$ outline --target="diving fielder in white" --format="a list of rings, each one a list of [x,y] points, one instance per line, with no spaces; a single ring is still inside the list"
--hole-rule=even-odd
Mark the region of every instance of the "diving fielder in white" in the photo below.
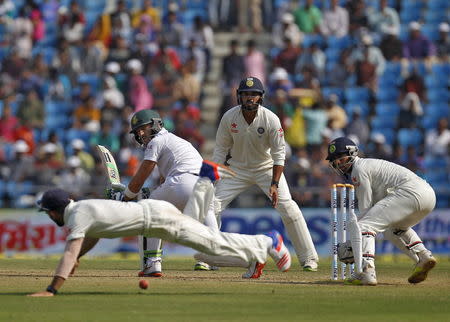
[[[182,213],[173,205],[165,201],[149,199],[145,199],[138,202],[124,202],[112,200],[91,199],[75,202],[69,199],[69,194],[61,189],[53,189],[45,192],[42,198],[37,203],[41,211],[45,211],[58,226],[66,226],[69,230],[65,251],[57,267],[55,274],[51,283],[44,292],[38,292],[30,295],[36,297],[46,297],[55,295],[77,265],[78,259],[95,246],[99,238],[112,238],[141,235],[152,236],[193,248],[201,252],[217,258],[232,259],[247,264],[247,267],[253,267],[253,275],[247,278],[259,278],[266,261],[268,255],[272,257],[280,271],[287,271],[292,263],[288,250],[284,245],[281,235],[277,232],[273,231],[266,235],[257,235],[253,236],[231,233],[223,233],[207,227],[196,220]],[[195,185],[202,188],[193,190],[197,200],[204,200],[206,204],[212,201],[214,187],[212,183],[224,174],[224,168],[220,169],[218,165],[205,162],[202,168],[202,176]]]
[[[430,251],[426,249],[418,235],[411,227],[417,224],[434,209],[436,201],[435,193],[431,186],[425,181],[408,169],[394,163],[379,159],[361,158],[357,156],[358,148],[353,141],[345,137],[341,137],[334,140],[329,144],[327,160],[329,160],[331,167],[340,175],[350,180],[355,187],[359,210],[358,223],[361,234],[362,254],[354,254],[355,262],[361,255],[363,271],[346,281],[352,284],[377,285],[375,269],[375,238],[377,234],[381,233],[403,252],[413,260],[416,266],[408,281],[412,283],[418,283],[425,280],[429,271],[435,266],[436,262]],[[348,234],[354,233],[350,229]],[[353,251],[355,248],[352,242]]]
[[[226,112],[221,120],[216,136],[216,143],[212,161],[228,165],[237,175],[231,178],[225,178],[217,183],[215,195],[215,211],[218,218],[221,211],[237,196],[252,185],[257,184],[272,201],[272,205],[280,214],[285,227],[296,252],[300,263],[306,271],[317,271],[318,256],[304,218],[298,206],[292,199],[287,182],[283,174],[285,158],[285,146],[284,135],[279,118],[272,112],[261,105],[264,92],[263,86],[259,79],[251,76],[242,80],[237,91],[238,105]]]
[[[187,141],[167,131],[163,126],[162,118],[155,110],[141,110],[133,115],[131,119],[131,129],[130,133],[134,134],[136,140],[141,146],[145,147],[144,158],[138,170],[131,180],[124,193],[126,201],[134,199],[156,166],[165,181],[150,193],[149,198],[170,202],[182,212],[198,180],[198,176],[203,159],[197,150]],[[162,277],[162,246],[161,239],[140,237],[139,244],[141,259],[141,271],[138,276]],[[214,214],[205,217],[203,223],[209,227],[219,230]],[[195,264],[194,270],[209,270],[210,266],[200,261]]]

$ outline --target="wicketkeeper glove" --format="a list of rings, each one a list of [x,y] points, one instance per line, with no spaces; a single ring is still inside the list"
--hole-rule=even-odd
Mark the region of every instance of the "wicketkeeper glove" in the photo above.
[[[352,249],[351,242],[349,241],[344,242],[346,243],[339,243],[337,247],[338,259],[342,262],[346,264],[350,264],[354,263],[354,257]]]

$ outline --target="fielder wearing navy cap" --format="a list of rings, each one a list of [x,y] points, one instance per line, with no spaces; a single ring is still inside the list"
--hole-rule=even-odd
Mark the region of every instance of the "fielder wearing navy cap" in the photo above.
[[[36,202],[37,206],[39,207],[39,211],[61,210],[65,208],[70,201],[70,197],[69,193],[64,190],[57,188],[51,189],[46,191],[43,195],[41,199]]]
[[[256,111],[259,105],[262,105],[264,95],[265,91],[262,82],[258,78],[254,77],[249,77],[242,79],[237,90],[237,100],[242,109],[249,111]],[[257,100],[254,100],[254,98],[244,99],[245,93],[252,93],[259,96]]]

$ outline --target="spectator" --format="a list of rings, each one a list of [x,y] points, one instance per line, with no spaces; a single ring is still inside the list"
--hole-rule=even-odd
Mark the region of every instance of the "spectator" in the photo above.
[[[143,109],[148,109],[152,108],[153,104],[153,95],[149,92],[146,80],[142,75],[142,63],[136,59],[132,59],[127,62],[127,67],[130,72],[129,84],[128,91],[128,99],[131,104],[134,108],[135,112],[139,111]]]
[[[424,176],[424,166],[423,157],[422,153],[418,153],[416,146],[411,145],[406,148],[406,153],[404,158],[404,162],[405,167],[412,171],[416,174],[420,176]]]
[[[87,97],[89,98],[84,99],[80,105],[76,107],[73,115],[74,117],[74,121],[80,122],[85,130],[89,130],[98,129],[99,125],[100,117],[100,111],[97,107],[95,102],[95,98],[92,96]]]
[[[295,69],[295,74],[299,74],[304,67],[307,66],[311,67],[315,76],[321,79],[324,74],[325,69],[326,57],[324,53],[320,48],[317,42],[313,42],[310,47],[303,51],[298,58]]]
[[[351,58],[354,63],[356,63],[359,61],[367,61],[375,67],[375,74],[378,76],[382,75],[385,69],[385,59],[382,54],[379,48],[373,45],[373,40],[370,35],[366,34],[361,39],[362,46],[354,51]]]
[[[157,34],[156,29],[153,24],[151,18],[147,15],[143,15],[142,14],[140,23],[138,27],[134,29],[134,35],[140,34],[143,40],[147,46],[151,46],[157,39]]]
[[[91,154],[86,151],[84,151],[85,147],[85,144],[83,140],[79,139],[75,139],[71,141],[71,146],[73,150],[73,155],[77,157],[80,160],[81,164],[80,166],[86,171],[89,173],[94,169],[95,164],[94,159]]]
[[[85,38],[80,41],[80,46],[78,51],[79,55],[83,59],[80,59],[80,73],[93,74],[99,75],[102,72],[104,63],[104,56],[102,51],[102,47],[97,44],[97,43],[92,41],[87,38]]]
[[[225,89],[229,89],[235,87],[237,87],[240,81],[244,76],[245,70],[245,66],[244,57],[238,53],[238,42],[235,38],[230,41],[230,53],[224,57],[222,64],[222,77],[224,81],[224,85]]]
[[[67,48],[62,48],[57,51],[56,55],[53,59],[50,66],[58,70],[60,74],[64,74],[68,77],[72,85],[77,84],[78,76],[80,69],[80,62],[78,58]]]
[[[400,61],[403,55],[403,45],[402,41],[398,38],[398,32],[393,28],[386,28],[385,32],[382,38],[379,46],[382,53],[384,57],[387,61]]]
[[[56,154],[57,148],[55,144],[49,142],[42,146],[39,156],[35,164],[36,173],[37,177],[37,184],[42,185],[51,185],[56,184],[59,179],[59,175],[64,165],[59,159],[58,161]]]
[[[409,128],[413,126],[417,125],[420,118],[424,114],[422,106],[421,101],[425,100],[426,96],[425,87],[423,79],[415,70],[409,77],[405,79],[402,85],[400,90],[399,101],[401,108],[398,120],[399,120],[398,125],[399,128]]]
[[[173,101],[173,96],[172,98],[173,90],[173,85],[175,82],[176,76],[173,71],[162,70],[154,79],[152,83],[151,91],[154,97],[154,106],[153,108],[161,112],[162,110],[167,109],[172,105]],[[165,127],[167,128],[166,120],[165,122]]]
[[[400,31],[400,22],[398,14],[395,9],[388,7],[388,0],[379,0],[379,9],[371,8],[368,9],[368,17],[370,26],[373,31],[375,36],[377,36],[387,32],[390,28],[398,34]]]
[[[404,43],[403,48],[403,57],[409,59],[429,59],[435,55],[436,49],[433,43],[425,36],[421,34],[421,26],[418,22],[414,21],[409,24],[409,28],[410,32],[409,37]]]
[[[274,96],[278,90],[281,90],[287,94],[294,86],[291,80],[290,79],[289,75],[285,69],[281,67],[276,67],[269,77],[269,83],[267,87],[267,91],[269,96]]]
[[[103,99],[105,102],[109,102],[113,108],[119,109],[123,108],[124,104],[124,98],[123,94],[117,87],[116,81],[115,81],[113,77],[109,76],[105,76],[103,80]]]
[[[262,17],[261,4],[261,0],[240,0],[237,5],[238,5],[237,11],[238,13],[238,24],[240,32],[247,32],[248,25],[252,27],[252,31],[258,33],[262,31]],[[248,22],[249,15],[251,18],[251,23]]]
[[[370,134],[370,130],[367,121],[361,118],[361,109],[359,106],[354,108],[351,119],[345,129],[346,136],[355,136],[360,143],[360,145],[365,146],[368,142]]]
[[[371,136],[368,146],[366,150],[366,156],[369,158],[373,158],[387,160],[391,160],[392,156],[392,151],[389,145],[386,144],[386,140],[384,135],[383,134],[378,132],[374,132]]]
[[[65,162],[65,151],[61,141],[56,131],[53,130],[49,133],[47,142],[50,143],[54,144],[56,149],[55,152],[55,159],[63,163]]]
[[[104,13],[97,18],[92,28],[86,38],[91,41],[95,42],[99,45],[103,46],[104,55],[106,55],[106,48],[109,48],[111,44],[111,27],[112,27],[110,14]]]
[[[202,83],[204,79],[206,70],[206,58],[204,50],[199,47],[196,42],[196,38],[192,38],[189,43],[188,47],[184,49],[182,53],[183,61],[184,62],[191,60],[191,59],[195,61],[195,76],[200,83]]]
[[[320,90],[320,82],[314,75],[314,70],[309,66],[304,66],[302,70],[301,71],[301,80],[296,83],[296,87],[302,88],[305,89],[310,89],[316,91],[318,94]]]
[[[112,42],[111,46],[107,60],[109,62],[113,61],[118,63],[121,65],[121,69],[125,69],[125,65],[130,58],[131,54],[131,50],[126,38],[119,34],[112,38]]]
[[[36,91],[33,88],[26,93],[26,97],[20,104],[17,112],[17,116],[21,123],[23,124],[27,122],[34,129],[43,129],[44,125],[45,117],[45,111],[44,106],[42,102],[39,98]]]
[[[294,108],[289,100],[288,93],[284,89],[278,88],[280,89],[275,90],[271,97],[269,108],[274,113],[279,117],[283,130],[285,131],[291,126],[292,122],[292,118],[294,115]]]
[[[322,20],[322,15],[320,10],[314,4],[314,0],[305,0],[305,5],[295,10],[293,14],[295,18],[295,22],[298,26],[301,31],[308,34],[313,33],[317,33],[320,31],[320,27]]]
[[[33,32],[32,37],[33,43],[36,43],[43,39],[45,35],[45,23],[42,17],[41,13],[38,8],[34,8],[31,12],[30,14],[30,18],[33,25]]]
[[[20,77],[23,71],[26,67],[26,59],[22,58],[20,54],[19,53],[17,48],[12,48],[10,52],[5,58],[2,62],[1,66],[2,68],[2,73],[6,74],[12,78],[11,81],[13,86],[15,86],[14,82]]]
[[[149,73],[151,74],[155,74],[159,73],[163,70],[174,72],[179,72],[181,68],[182,64],[178,54],[175,49],[168,47],[165,42],[161,41],[159,44],[159,48],[153,57],[151,63]]]
[[[11,160],[7,169],[6,177],[13,181],[18,183],[34,179],[36,174],[33,157],[28,153],[30,153],[30,149],[27,143],[22,140],[17,140],[14,145],[14,151],[15,153],[14,160]]]
[[[443,62],[446,63],[450,63],[450,35],[449,37],[450,28],[449,24],[445,22],[441,22],[439,26],[439,37],[436,42],[437,54],[438,58]]]
[[[32,155],[34,153],[36,144],[34,136],[34,132],[29,120],[25,120],[19,123],[18,125],[15,129],[15,141],[20,140],[21,140],[25,141],[29,148],[28,154]]]
[[[160,30],[161,28],[161,17],[160,10],[152,5],[152,1],[150,0],[144,0],[142,4],[142,8],[134,12],[132,16],[131,24],[133,28],[137,28],[141,19],[142,16],[145,15],[151,18],[152,23],[156,30]],[[164,31],[161,33],[164,34]]]
[[[199,102],[201,90],[201,85],[195,77],[193,73],[195,66],[195,61],[191,59],[185,63],[182,67],[181,72],[182,73],[181,77],[175,82],[173,90],[173,100],[176,101],[183,99],[186,99],[189,103],[198,104]]]
[[[125,0],[118,0],[117,3],[116,10],[111,13],[111,19],[113,27],[112,33],[114,34],[114,32],[118,33],[127,39],[127,36],[131,35],[131,17],[128,11],[127,6]],[[144,15],[140,17],[139,24],[134,27],[138,28]]]
[[[72,44],[76,43],[82,39],[86,22],[84,14],[79,6],[78,1],[72,0],[69,6],[69,9],[62,7],[60,8],[59,13],[60,14],[58,24],[59,24],[61,33],[63,38]]]
[[[368,18],[366,14],[365,5],[364,0],[353,0],[348,2],[349,20],[349,30],[350,34],[355,38],[360,38],[362,32],[367,30],[369,25]]]
[[[184,37],[184,46],[186,46],[192,38],[196,38],[196,43],[204,50],[206,59],[206,66],[205,70],[206,74],[209,71],[211,59],[211,54],[214,47],[214,33],[212,29],[209,25],[204,22],[201,16],[195,16],[193,23],[193,28],[187,31],[186,35]]]
[[[63,189],[70,193],[71,197],[76,200],[84,197],[86,188],[89,184],[90,180],[90,176],[82,167],[81,160],[76,156],[71,156],[67,161],[67,167],[63,168],[58,182],[58,187]]]
[[[351,49],[348,48],[341,51],[338,62],[331,65],[331,67],[326,74],[325,79],[329,84],[330,86],[339,87],[345,85],[354,85],[352,83],[354,80],[354,66],[351,60]]]
[[[319,146],[322,142],[322,131],[326,128],[328,119],[326,111],[322,107],[319,103],[314,103],[311,108],[307,108],[303,109],[303,116],[305,120],[306,124],[306,131],[307,143],[309,147],[314,146]]]
[[[344,109],[338,105],[338,96],[335,94],[330,94],[325,101],[325,109],[327,114],[329,125],[330,130],[341,130],[345,128],[347,124],[347,116]],[[339,137],[344,135],[340,135]]]
[[[450,130],[448,124],[448,120],[445,118],[440,118],[435,129],[432,129],[426,133],[425,142],[425,149],[426,155],[430,155],[440,157],[448,157],[450,145]]]
[[[274,46],[278,48],[283,48],[284,45],[283,40],[286,38],[290,39],[291,42],[294,47],[299,47],[303,39],[304,35],[300,30],[298,26],[294,21],[294,16],[290,13],[286,12],[281,16],[281,21],[276,23],[273,27],[272,34],[272,41]]]
[[[274,59],[274,64],[275,66],[284,68],[287,71],[294,71],[297,60],[302,50],[298,47],[294,47],[292,44],[291,40],[288,38],[284,38],[284,47]]]
[[[168,11],[168,17],[167,22],[162,25],[161,36],[163,41],[169,46],[177,48],[181,48],[182,44],[184,29],[186,27],[177,21],[177,13],[174,11]]]
[[[251,38],[247,43],[247,52],[244,57],[245,71],[245,76],[250,77],[255,77],[259,79],[264,85],[266,81],[266,74],[265,59],[264,55],[261,51],[256,48],[256,42]]]
[[[18,125],[19,121],[17,117],[13,113],[9,102],[5,100],[4,103],[0,119],[0,141],[5,141],[11,143],[15,141],[15,130]],[[28,146],[27,147],[29,150]]]
[[[97,145],[102,145],[109,149],[111,153],[115,154],[119,152],[120,148],[120,144],[118,136],[112,133],[112,124],[109,122],[101,122],[100,127],[100,132],[94,133],[91,138],[89,143],[91,147],[95,147]]]
[[[330,8],[324,12],[324,16],[320,27],[321,33],[325,36],[333,36],[339,38],[343,37],[347,35],[349,31],[349,17],[348,13],[346,9],[339,6],[339,0],[330,0]]]

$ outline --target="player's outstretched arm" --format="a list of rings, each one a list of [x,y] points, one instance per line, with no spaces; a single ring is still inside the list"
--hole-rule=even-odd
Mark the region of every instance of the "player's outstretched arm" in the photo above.
[[[84,238],[79,238],[77,239],[69,240],[66,245],[64,253],[59,263],[52,281],[51,283],[44,292],[39,292],[31,294],[28,296],[37,297],[47,297],[54,296],[62,286],[77,262],[77,258],[82,246]]]
[[[141,164],[135,175],[133,177],[128,185],[127,189],[125,191],[125,196],[124,201],[128,201],[135,198],[149,176],[153,170],[156,164],[154,161],[144,160]]]

